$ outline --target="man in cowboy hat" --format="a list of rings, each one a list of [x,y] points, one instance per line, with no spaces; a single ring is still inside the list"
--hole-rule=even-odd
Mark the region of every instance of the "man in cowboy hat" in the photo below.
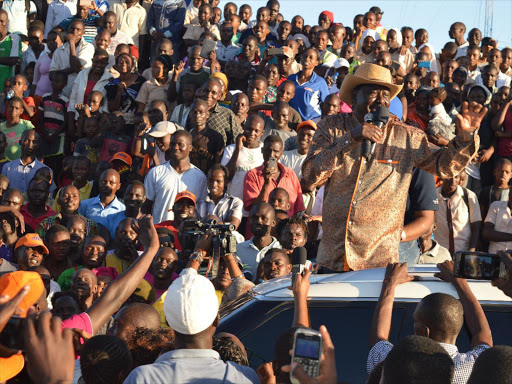
[[[403,87],[393,84],[389,69],[368,63],[360,66],[355,73],[346,77],[340,91],[340,98],[352,107],[353,113],[328,116],[319,123],[310,149],[303,166],[303,176],[308,185],[326,185],[323,209],[323,222],[324,234],[318,253],[317,261],[325,271],[344,271],[383,267],[389,263],[398,261],[398,246],[401,239],[407,236],[403,229],[403,221],[409,185],[414,167],[419,167],[429,172],[446,178],[455,176],[469,163],[479,147],[479,138],[476,132],[487,109],[473,102],[470,108],[466,102],[456,120],[457,135],[447,147],[441,149],[429,143],[424,132],[406,125],[392,117],[380,128],[365,121],[365,115],[373,113],[380,107],[389,108],[390,100],[398,95]],[[362,155],[363,139],[376,143],[374,153],[369,158]]]

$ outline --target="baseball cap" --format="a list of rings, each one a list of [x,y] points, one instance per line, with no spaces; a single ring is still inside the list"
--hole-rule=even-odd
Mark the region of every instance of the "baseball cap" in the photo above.
[[[5,295],[12,299],[23,287],[28,285],[30,289],[20,303],[18,307],[21,311],[18,317],[26,317],[28,309],[40,298],[44,291],[44,285],[40,275],[36,272],[24,271],[18,271],[5,274],[0,278],[0,295]],[[0,382],[3,382],[17,375],[24,368],[24,358],[22,354],[16,354],[6,358],[0,358]]]
[[[169,288],[164,302],[163,309],[167,322],[172,329],[179,333],[189,335],[195,335],[207,329],[214,321],[217,316],[219,307],[219,301],[216,295],[214,285],[205,277],[192,272],[181,276],[172,283]]]
[[[349,63],[346,59],[342,58],[338,58],[333,64],[333,67],[336,69],[338,69],[342,67],[350,68],[350,64]]]
[[[156,137],[163,137],[169,134],[171,134],[175,133],[178,128],[177,128],[176,124],[173,123],[168,121],[162,121],[158,123],[157,123],[151,132],[148,133],[149,136]]]
[[[42,240],[38,234],[33,233],[29,233],[18,240],[15,246],[15,250],[16,249],[22,246],[33,247],[42,247],[45,254],[49,254],[48,248],[47,248]]]
[[[118,152],[114,154],[110,161],[111,164],[114,160],[119,160],[131,167],[132,165],[132,157],[128,154],[124,152]]]
[[[297,126],[297,131],[301,129],[302,128],[309,128],[314,130],[315,131],[317,130],[317,126],[315,122],[311,120],[308,120],[301,123]]]
[[[295,56],[292,49],[290,47],[286,46],[284,47],[283,48],[283,56],[285,56],[289,58],[293,58]]]
[[[192,192],[188,191],[184,191],[177,194],[175,199],[174,202],[175,203],[182,199],[187,199],[191,200],[196,206],[196,198],[194,194]]]

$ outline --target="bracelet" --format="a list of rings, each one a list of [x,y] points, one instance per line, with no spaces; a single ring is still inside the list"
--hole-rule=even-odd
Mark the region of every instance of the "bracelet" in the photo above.
[[[243,277],[244,277],[243,273],[241,274],[240,275],[235,277],[230,280],[234,281],[240,279]]]
[[[192,253],[189,258],[189,261],[197,261],[200,265],[203,261],[204,257],[204,251],[196,251]]]

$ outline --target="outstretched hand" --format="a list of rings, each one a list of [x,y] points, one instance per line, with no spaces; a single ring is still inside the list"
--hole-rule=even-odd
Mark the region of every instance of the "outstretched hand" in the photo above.
[[[153,224],[153,217],[149,214],[143,216],[136,221],[132,222],[132,228],[137,234],[138,238],[142,245],[145,251],[151,248],[156,249],[160,246],[157,232]]]
[[[480,125],[488,110],[487,108],[473,101],[470,105],[468,102],[464,102],[461,107],[462,113],[456,116],[456,124],[457,132],[465,131],[471,133],[472,133],[479,129]]]
[[[387,265],[385,273],[384,282],[390,284],[397,285],[409,282],[414,280],[416,278],[413,276],[408,274],[407,268],[408,266],[407,262],[402,263],[392,263]]]

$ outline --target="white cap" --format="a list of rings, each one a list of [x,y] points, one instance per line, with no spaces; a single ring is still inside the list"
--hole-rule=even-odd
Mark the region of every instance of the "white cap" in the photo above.
[[[361,38],[360,41],[363,42],[366,37],[369,36],[373,38],[375,42],[376,41],[381,40],[380,36],[377,32],[376,30],[366,29],[363,33]]]
[[[163,137],[167,135],[167,134],[171,134],[175,133],[178,128],[173,122],[167,121],[162,121],[158,123],[157,123],[148,135],[154,137]]]
[[[189,335],[194,335],[203,331],[212,325],[218,313],[219,303],[213,284],[205,277],[194,273],[182,275],[171,284],[167,292],[164,302],[163,310],[167,321],[172,329],[179,333]]]
[[[342,67],[350,68],[350,64],[349,63],[346,59],[342,58],[338,58],[333,64],[333,67],[336,69],[338,69]]]

